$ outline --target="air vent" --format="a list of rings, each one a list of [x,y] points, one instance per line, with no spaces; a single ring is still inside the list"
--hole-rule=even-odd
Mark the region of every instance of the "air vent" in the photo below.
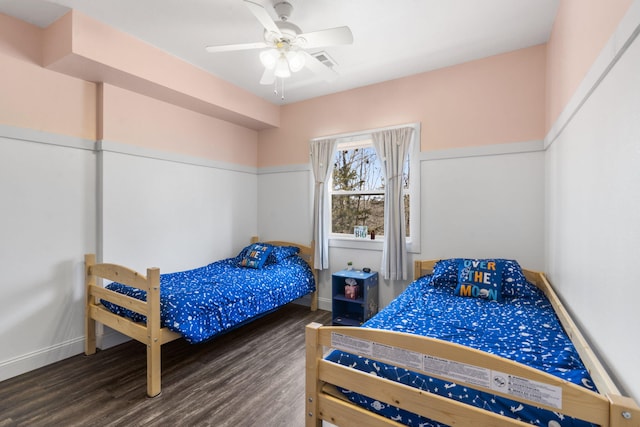
[[[323,64],[329,68],[333,68],[336,64],[336,63],[326,52],[322,51],[321,52],[313,53],[312,56],[313,56]]]

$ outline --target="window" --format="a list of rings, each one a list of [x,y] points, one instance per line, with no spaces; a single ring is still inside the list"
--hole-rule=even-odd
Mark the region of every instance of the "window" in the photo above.
[[[384,205],[385,183],[383,172],[371,139],[367,138],[339,142],[335,153],[330,192],[331,202],[332,234],[341,235],[353,235],[355,226],[366,226],[369,233],[374,232],[377,237],[384,237]],[[405,216],[407,236],[410,237],[410,173],[410,163],[408,158],[405,162],[403,177],[403,182],[405,205]]]
[[[364,132],[339,135],[331,177],[331,184],[328,189],[331,206],[330,246],[349,248],[370,248],[373,243],[370,239],[354,239],[354,226],[366,226],[369,233],[374,230],[376,234],[376,242],[380,244],[384,237],[384,180],[379,160],[372,142],[371,133],[383,129],[375,129]],[[407,249],[412,252],[420,252],[420,123],[415,123],[413,146],[406,161],[403,174],[407,244]]]

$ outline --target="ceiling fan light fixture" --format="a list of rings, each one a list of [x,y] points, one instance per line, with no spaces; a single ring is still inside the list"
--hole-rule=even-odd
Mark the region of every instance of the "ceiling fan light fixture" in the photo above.
[[[286,52],[286,58],[288,62],[291,72],[297,72],[301,70],[305,65],[305,56],[299,51],[292,51],[294,50]]]
[[[291,76],[291,72],[289,66],[289,64],[286,58],[283,53],[278,59],[275,66],[275,73],[274,73],[276,77],[285,78],[287,78]]]
[[[304,68],[304,56],[301,51],[295,50],[291,50],[286,54],[288,63],[292,73],[296,73]]]
[[[266,69],[274,69],[280,57],[279,51],[275,49],[269,49],[261,52],[259,56],[261,62]]]

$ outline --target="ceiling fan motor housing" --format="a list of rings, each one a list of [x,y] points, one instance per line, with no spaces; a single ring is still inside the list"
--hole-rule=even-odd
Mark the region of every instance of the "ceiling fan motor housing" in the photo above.
[[[269,43],[273,43],[279,48],[278,44],[284,43],[290,46],[293,44],[297,36],[302,33],[302,30],[296,25],[288,21],[288,19],[292,11],[293,7],[290,3],[283,1],[284,2],[279,2],[274,5],[274,9],[281,20],[274,23],[278,28],[280,32],[280,35],[276,35],[266,30],[264,33],[265,40]]]
[[[283,21],[287,21],[292,13],[293,7],[289,2],[283,1],[284,2],[279,2],[274,4],[274,9],[279,19]]]

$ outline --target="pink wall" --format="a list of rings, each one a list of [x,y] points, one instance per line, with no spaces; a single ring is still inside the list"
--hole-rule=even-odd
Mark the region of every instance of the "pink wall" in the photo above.
[[[0,124],[94,140],[98,139],[172,152],[218,161],[257,167],[257,131],[179,106],[107,84],[103,86],[41,67],[43,46],[51,41],[52,32],[65,27],[51,27],[45,30],[16,19],[0,14],[0,68],[2,75],[0,82]],[[55,46],[49,45],[50,52],[66,52],[72,40],[65,31],[60,31],[55,37],[58,42]],[[49,38],[43,36],[48,30]],[[71,19],[69,15],[62,19]]]
[[[101,131],[98,137],[107,141],[123,143],[219,161],[257,167],[257,131],[227,122],[193,111],[110,85],[104,84],[102,88],[103,111],[102,116]]]
[[[148,96],[224,120],[256,129],[279,126],[279,107],[273,104],[151,45],[78,12],[73,10],[52,24],[44,31],[43,65],[47,68],[89,81],[104,82],[131,90]]]
[[[281,112],[281,128],[259,131],[259,167],[304,163],[308,162],[308,142],[310,138],[413,122],[422,122],[422,151],[536,140],[544,137],[544,125],[546,46],[540,45],[434,71],[283,106]]]
[[[105,139],[159,148],[207,158],[263,167],[308,162],[308,140],[315,137],[410,122],[422,122],[422,151],[541,139],[562,110],[633,0],[561,0],[550,43],[413,76],[284,106],[279,109],[280,127],[257,132],[245,128],[164,102],[140,96],[127,105],[125,92],[111,91],[105,105]],[[46,41],[43,29],[0,14],[0,65],[4,78],[0,80],[0,123],[91,139],[97,139],[97,89],[94,83],[41,68],[40,63]],[[85,55],[96,55],[95,44],[106,39],[91,32],[86,17],[75,17],[77,29],[86,37],[75,41]],[[116,56],[105,54],[104,61],[124,67],[128,73],[138,72],[129,55],[125,64]],[[130,107],[142,103],[163,121],[140,116],[139,111]],[[168,75],[145,76],[158,82],[167,82]],[[184,86],[183,92],[194,91],[191,86]],[[110,30],[100,26],[96,34]],[[144,132],[135,124],[145,123]],[[59,35],[64,46],[65,31]],[[182,65],[171,68],[180,72]]]
[[[0,124],[95,140],[96,130],[96,88],[95,84],[43,69],[40,64],[42,32],[39,28],[7,16],[0,14],[0,68],[1,72],[0,85]]]
[[[548,47],[546,129],[548,131],[571,98],[589,69],[609,39],[634,0],[561,0],[559,6]]]

